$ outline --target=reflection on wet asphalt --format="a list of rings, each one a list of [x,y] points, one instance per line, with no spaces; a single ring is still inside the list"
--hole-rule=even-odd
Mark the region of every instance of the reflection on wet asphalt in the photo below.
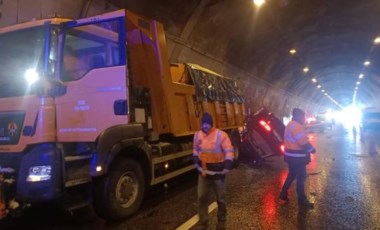
[[[287,168],[281,157],[269,158],[261,168],[253,168],[241,163],[227,178],[227,201],[228,215],[227,229],[380,229],[380,221],[378,221],[380,214],[380,174],[379,155],[372,150],[377,150],[377,146],[366,142],[361,142],[352,130],[337,125],[331,130],[327,130],[323,133],[310,133],[311,142],[317,147],[317,153],[312,156],[312,161],[307,168],[308,175],[305,187],[308,198],[315,203],[314,209],[299,208],[296,201],[295,184],[290,189],[290,202],[286,205],[282,206],[278,204],[277,199],[279,192],[287,174]],[[97,218],[90,208],[77,212],[73,216],[68,213],[45,207],[31,210],[13,223],[7,225],[5,229],[25,228],[32,229],[160,229],[175,229],[196,214],[197,207],[196,194],[196,176],[193,172],[167,184],[166,188],[158,185],[150,194],[141,211],[130,219],[119,223],[108,223],[101,219]],[[210,229],[215,229],[217,219],[215,210],[210,215]]]

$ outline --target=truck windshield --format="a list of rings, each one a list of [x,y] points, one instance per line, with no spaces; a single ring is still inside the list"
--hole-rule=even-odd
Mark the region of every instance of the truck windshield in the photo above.
[[[31,94],[31,88],[28,82],[24,77],[27,71],[34,70],[37,72],[41,72],[43,59],[45,38],[45,34],[44,27],[36,27],[0,34],[0,98],[6,97],[23,96],[21,95]]]

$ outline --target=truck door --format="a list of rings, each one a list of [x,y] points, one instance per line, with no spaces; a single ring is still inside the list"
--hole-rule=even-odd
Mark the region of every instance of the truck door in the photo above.
[[[59,142],[89,142],[94,141],[102,131],[114,125],[128,123],[126,66],[125,49],[125,33],[124,26],[125,10],[118,11],[94,17],[72,21],[63,24],[59,39],[59,52],[60,61],[57,66],[60,80],[66,85],[67,89],[66,93],[62,96],[56,98],[57,130],[57,137]]]

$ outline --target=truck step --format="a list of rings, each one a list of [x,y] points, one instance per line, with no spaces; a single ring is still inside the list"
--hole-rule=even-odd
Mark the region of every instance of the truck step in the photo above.
[[[88,155],[84,155],[72,156],[65,156],[65,162],[69,162],[73,161],[84,160],[92,158],[92,154]]]
[[[264,159],[265,158],[266,158],[276,155],[274,154],[267,154],[260,157]]]
[[[66,207],[65,205],[65,209],[68,211],[71,211],[86,207],[87,206],[91,205],[90,201],[85,201],[77,203],[67,205]]]
[[[68,188],[66,187],[70,187],[78,185],[87,183],[91,182],[91,178],[78,178],[76,179],[70,180],[65,183],[65,187]]]

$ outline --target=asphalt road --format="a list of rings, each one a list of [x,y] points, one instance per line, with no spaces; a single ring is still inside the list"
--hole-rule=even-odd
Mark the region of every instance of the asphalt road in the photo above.
[[[332,229],[380,229],[380,166],[380,161],[375,144],[371,145],[367,142],[359,142],[359,136],[340,125],[336,125],[332,130],[327,130],[323,133],[316,133],[310,134],[311,141],[316,145],[317,151],[307,169],[308,176],[305,188],[307,195],[311,201],[315,203],[314,209],[299,208],[296,201],[295,185],[290,189],[290,203],[281,207],[278,203],[277,197],[287,173],[286,165],[281,157],[269,158],[261,168],[253,168],[245,164],[241,164],[231,172],[227,179],[227,200],[228,216],[227,229]],[[24,215],[1,227],[1,229],[137,229],[145,230],[154,229],[193,229],[191,220],[196,214],[196,174],[190,173],[166,184],[153,188],[145,202],[141,211],[131,218],[119,223],[109,223],[97,217],[90,207],[73,213],[65,212],[53,207],[43,206],[28,210]],[[216,221],[216,209],[210,212],[210,229],[215,229]],[[211,208],[214,200],[210,200]],[[187,222],[187,228],[182,225]]]

